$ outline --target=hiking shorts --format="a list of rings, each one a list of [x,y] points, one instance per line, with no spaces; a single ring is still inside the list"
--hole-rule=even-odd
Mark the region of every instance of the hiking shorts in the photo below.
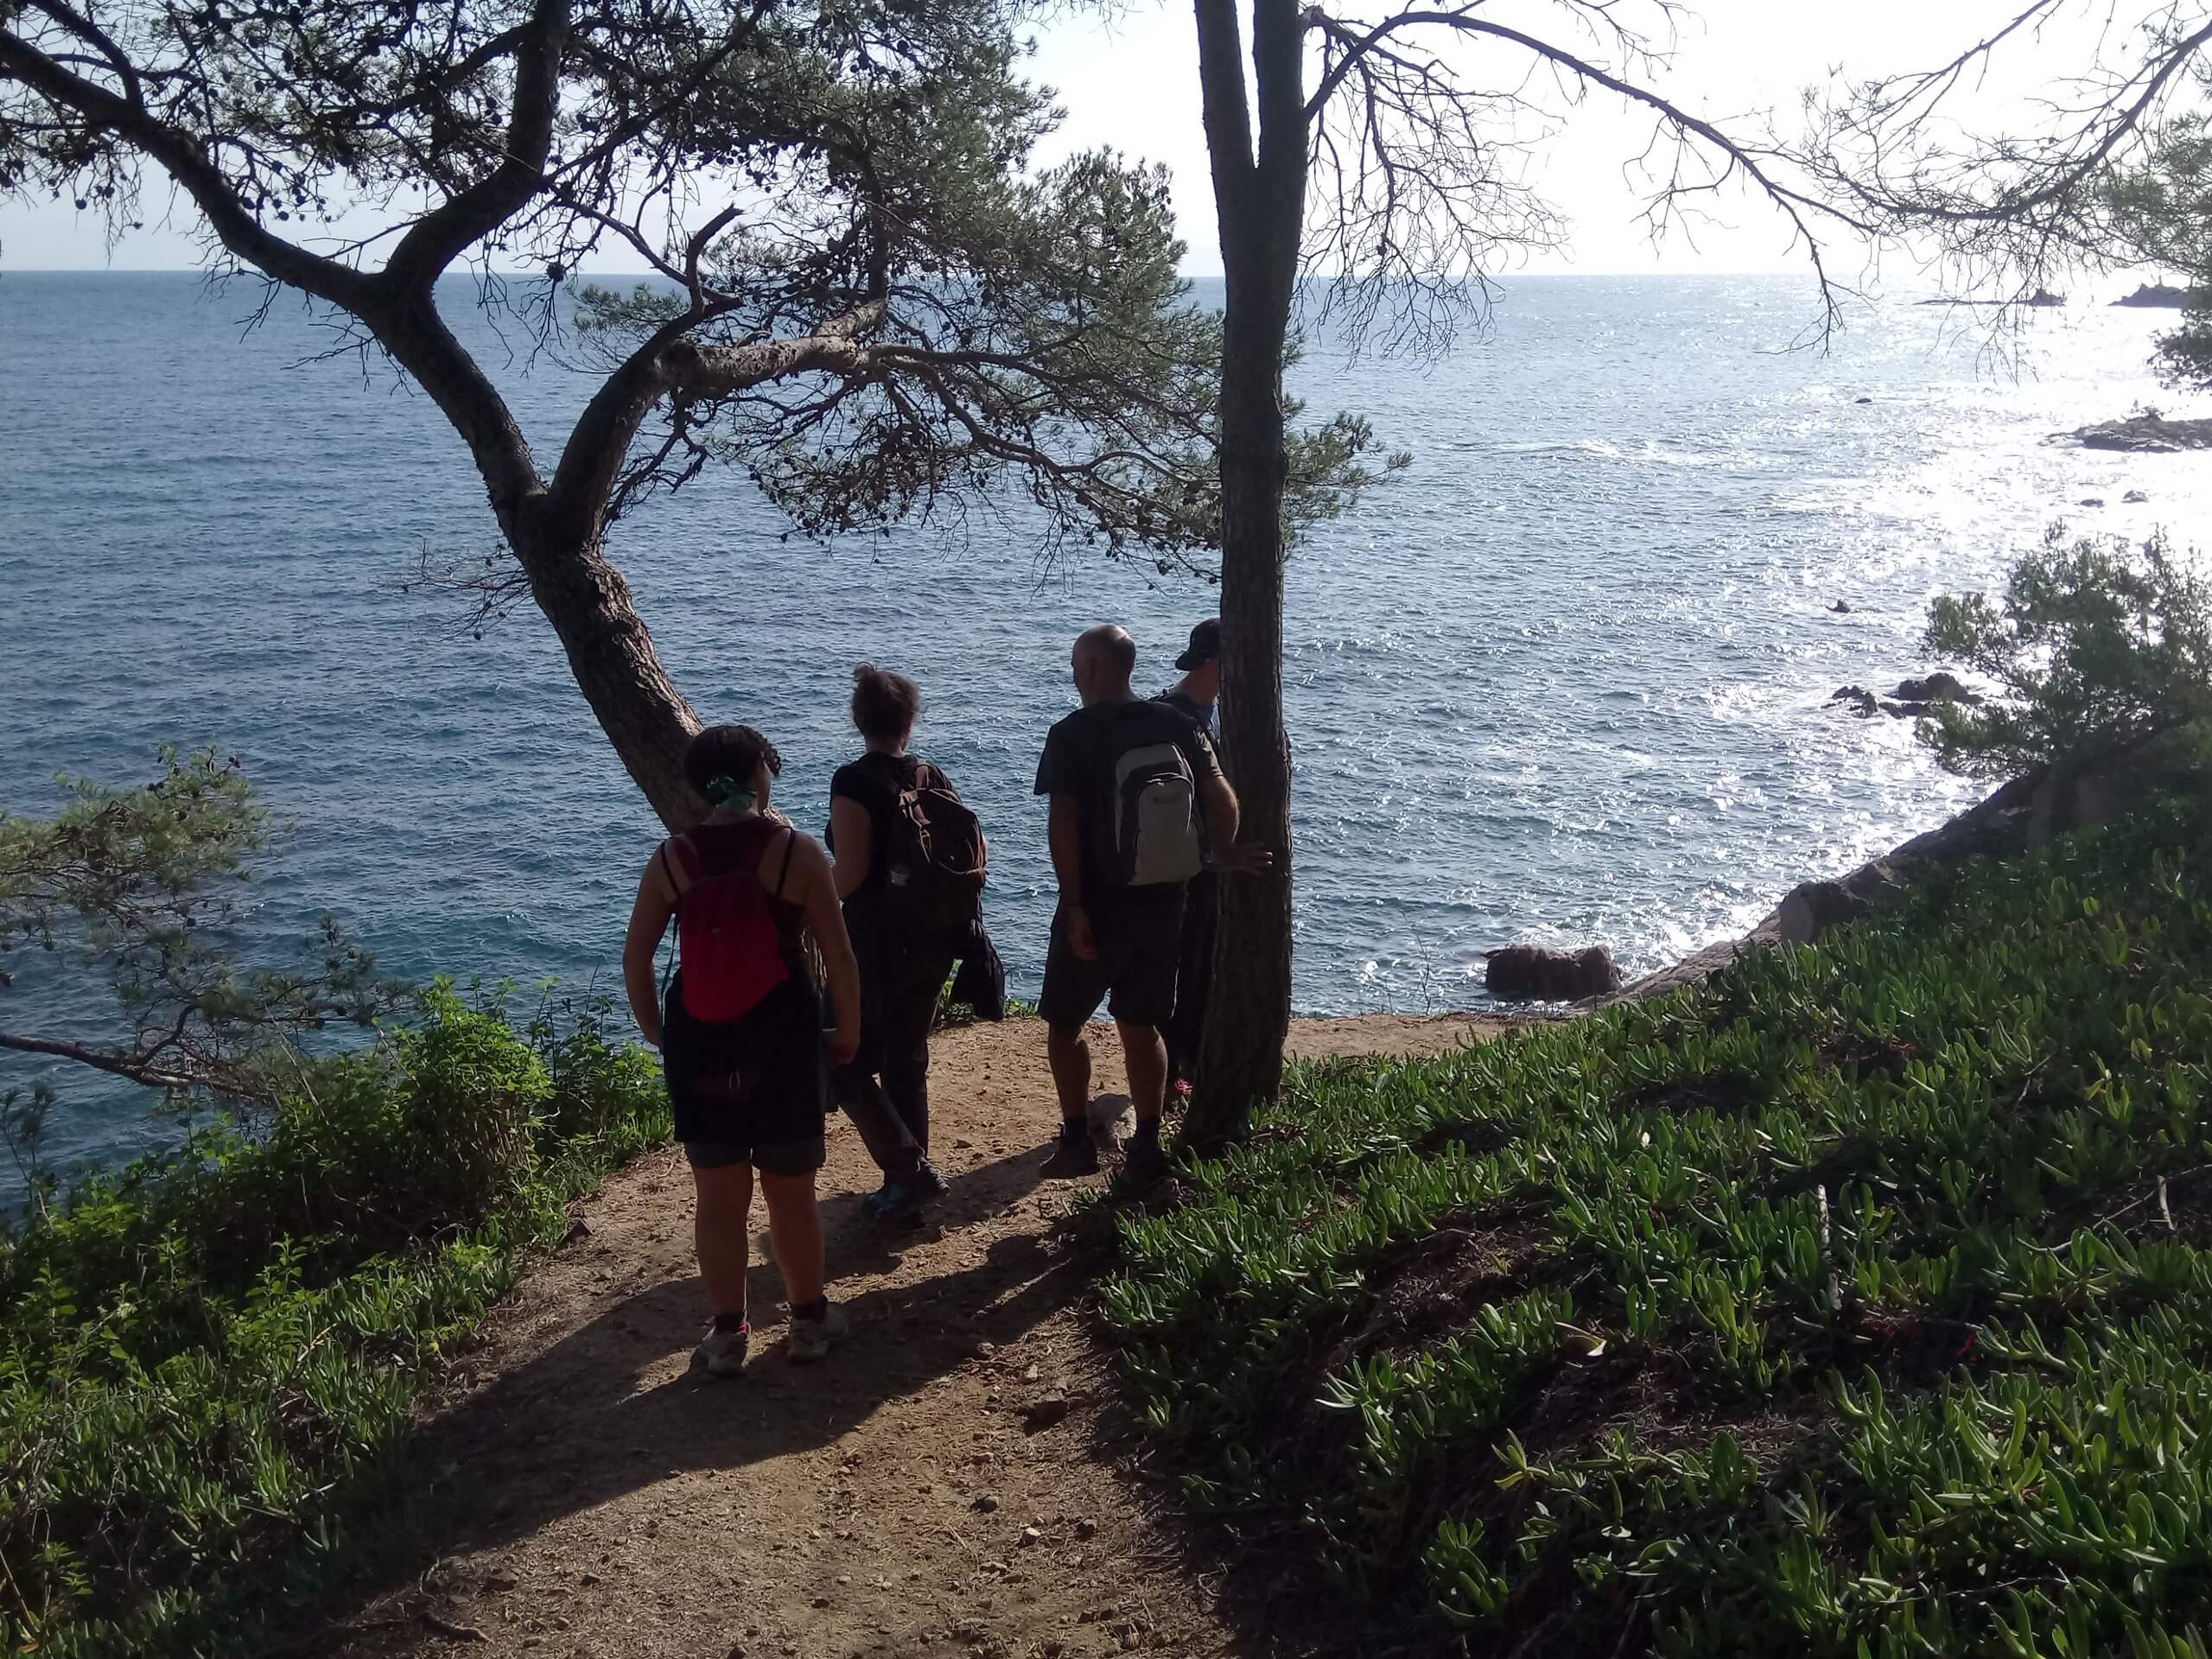
[[[1117,1023],[1158,1027],[1173,1014],[1185,889],[1180,884],[1116,891],[1089,912],[1098,959],[1087,962],[1077,957],[1066,939],[1064,915],[1056,910],[1052,927],[1039,1013],[1052,1026],[1079,1025],[1094,1015],[1103,1000]]]
[[[749,1165],[761,1174],[785,1177],[810,1175],[822,1168],[825,1161],[825,1138],[820,1135],[798,1141],[754,1144],[721,1141],[692,1141],[682,1143],[688,1164],[695,1169],[720,1169],[741,1164]]]

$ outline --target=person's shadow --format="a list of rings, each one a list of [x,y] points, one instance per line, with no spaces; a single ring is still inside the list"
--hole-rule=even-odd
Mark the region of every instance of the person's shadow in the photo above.
[[[842,1300],[853,1332],[825,1363],[801,1369],[786,1359],[778,1271],[757,1262],[747,1285],[753,1325],[752,1355],[741,1380],[720,1382],[688,1370],[641,1390],[639,1379],[698,1340],[705,1298],[696,1274],[658,1281],[620,1301],[428,1426],[434,1463],[449,1466],[453,1490],[427,1508],[437,1535],[417,1538],[425,1557],[514,1542],[556,1521],[682,1471],[731,1470],[832,1442],[888,1402],[916,1391],[977,1356],[980,1343],[1011,1344],[1082,1291],[1084,1255],[1030,1231],[995,1240],[981,1263],[941,1276],[862,1289]],[[941,1225],[950,1229],[996,1211],[1034,1190],[1042,1145],[964,1173],[944,1202]],[[823,1201],[833,1276],[866,1254],[872,1230],[860,1217],[855,1197]],[[873,1234],[882,1254],[916,1236]]]

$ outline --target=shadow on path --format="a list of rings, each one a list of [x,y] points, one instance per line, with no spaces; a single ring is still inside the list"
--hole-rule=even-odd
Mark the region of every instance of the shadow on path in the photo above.
[[[513,1543],[569,1515],[686,1471],[728,1471],[830,1445],[889,1402],[918,1391],[976,1357],[981,1343],[1009,1345],[1085,1289],[1078,1261],[1034,1232],[998,1237],[977,1263],[925,1279],[868,1287],[837,1298],[852,1319],[853,1333],[823,1364],[798,1367],[785,1357],[780,1274],[757,1262],[748,1286],[753,1326],[752,1357],[741,1381],[711,1381],[687,1369],[656,1383],[640,1381],[690,1349],[701,1332],[705,1298],[695,1273],[620,1294],[585,1324],[428,1426],[436,1458],[454,1471],[451,1525],[421,1541],[429,1554]],[[851,1281],[854,1266],[911,1251],[957,1249],[957,1228],[1029,1194],[1044,1145],[965,1173],[943,1206],[942,1231],[885,1236],[860,1217],[855,1197],[824,1202],[835,1291]],[[689,1204],[688,1194],[671,1194],[671,1210]]]

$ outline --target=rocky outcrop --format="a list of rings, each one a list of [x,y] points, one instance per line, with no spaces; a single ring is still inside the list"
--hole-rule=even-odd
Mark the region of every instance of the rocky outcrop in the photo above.
[[[1925,702],[1947,700],[1977,705],[1981,698],[1948,671],[1937,671],[1923,677],[1902,680],[1892,693],[1893,696],[1902,701]]]
[[[1917,718],[1928,714],[1933,703],[1946,701],[1977,705],[1982,698],[1950,674],[1940,671],[1923,678],[1902,680],[1886,699],[1861,685],[1846,685],[1832,694],[1829,702],[1846,702],[1856,715],[1863,718],[1879,713],[1899,718]]]
[[[1555,1001],[1576,1001],[1618,991],[1623,981],[1607,948],[1594,945],[1576,952],[1555,950],[1529,944],[1516,944],[1486,953],[1485,984],[1491,995],[1501,999]]]
[[[2154,412],[2143,412],[2120,419],[2084,426],[2069,434],[2055,435],[2093,449],[2149,454],[2174,453],[2212,448],[2212,419],[2169,420]]]
[[[2129,803],[2165,788],[2205,786],[2185,733],[2170,739],[2152,741],[2093,765],[2042,770],[2007,784],[1977,805],[1841,877],[1801,884],[1746,936],[1714,944],[1679,963],[1637,980],[1605,1002],[1646,1000],[1709,978],[1748,949],[1781,943],[1811,944],[1830,929],[1860,918],[1886,893],[1925,868],[1959,865],[1972,857],[2014,857],[2069,832],[2110,821],[2126,810]]]
[[[2039,308],[2063,307],[2068,302],[2065,296],[2039,287],[2026,299],[1995,299],[1950,296],[1937,296],[1916,302],[1921,306],[1974,307],[2002,308],[2015,305]]]
[[[2152,308],[2182,308],[2199,292],[2174,284],[2159,283],[2141,284],[2133,293],[2112,302],[2113,306]]]

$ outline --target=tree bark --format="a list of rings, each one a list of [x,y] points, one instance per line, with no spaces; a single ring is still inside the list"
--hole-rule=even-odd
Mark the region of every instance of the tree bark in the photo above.
[[[701,723],[665,671],[622,573],[605,556],[595,537],[575,527],[537,528],[527,513],[509,536],[537,603],[563,644],[573,677],[619,757],[664,824],[674,830],[690,829],[702,817],[707,806],[686,782],[681,767],[683,751]]]
[[[1255,147],[1239,51],[1235,0],[1196,0],[1205,119],[1224,264],[1224,334],[1219,426],[1222,493],[1222,727],[1226,763],[1240,802],[1243,838],[1274,849],[1276,862],[1269,874],[1224,879],[1216,961],[1196,1090],[1184,1135],[1203,1149],[1240,1135],[1255,1104],[1273,1097],[1280,1084],[1291,997],[1293,861],[1290,812],[1291,762],[1281,697],[1287,458],[1281,377],[1299,257],[1308,155],[1302,94],[1302,16],[1293,0],[1255,0],[1251,13],[1259,127]]]

